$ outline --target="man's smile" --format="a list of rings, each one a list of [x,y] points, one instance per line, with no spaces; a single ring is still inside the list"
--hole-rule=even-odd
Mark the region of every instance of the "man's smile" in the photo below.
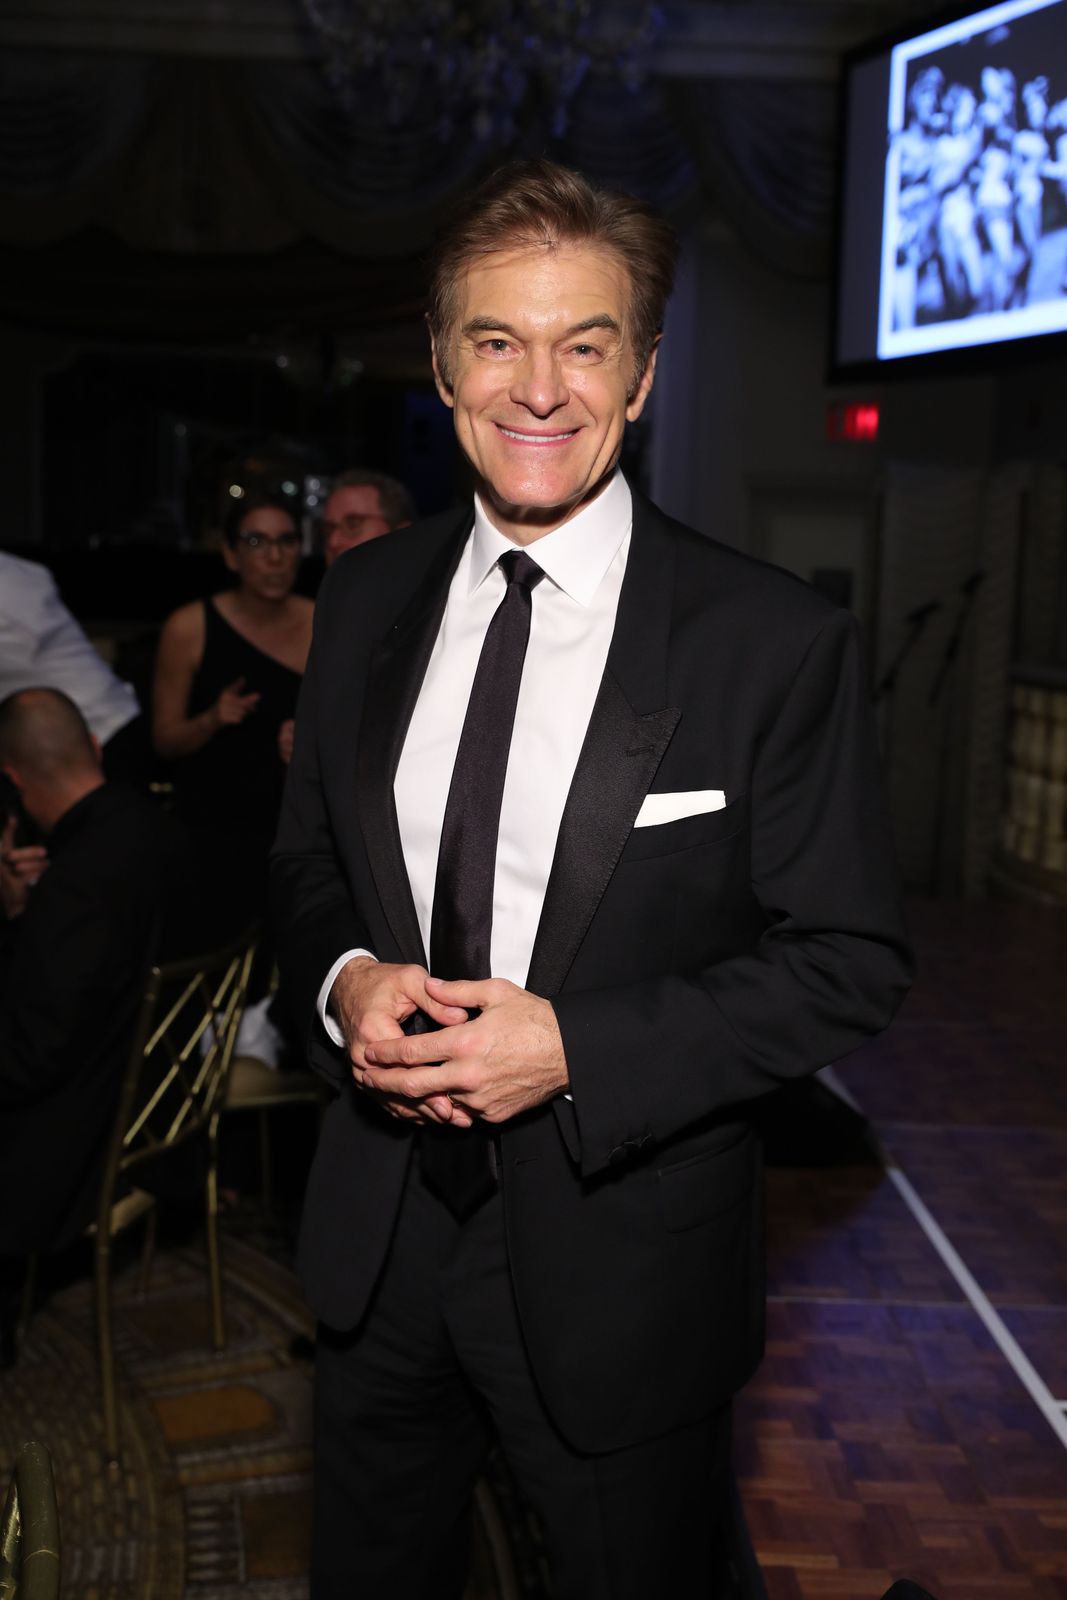
[[[562,444],[574,437],[579,430],[575,428],[569,430],[544,433],[514,429],[496,422],[497,429],[506,437],[518,443],[541,447]]]

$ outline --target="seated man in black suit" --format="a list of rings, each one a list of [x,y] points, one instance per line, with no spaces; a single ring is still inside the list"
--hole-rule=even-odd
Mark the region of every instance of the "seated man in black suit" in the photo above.
[[[99,744],[71,699],[57,690],[32,687],[0,702],[0,766],[19,794],[24,811],[46,839],[46,847],[16,847],[11,822],[4,828],[0,869],[0,1140],[0,1266],[30,1252],[61,1247],[88,1222],[147,964],[163,937],[169,954],[189,950],[196,877],[192,848],[180,824],[135,790],[104,781]]]

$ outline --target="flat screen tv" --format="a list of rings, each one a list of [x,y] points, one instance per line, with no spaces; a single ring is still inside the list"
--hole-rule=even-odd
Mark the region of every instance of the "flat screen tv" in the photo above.
[[[1040,347],[1067,349],[1067,116],[1067,0],[1006,0],[854,51],[845,60],[842,88],[841,163],[830,368],[833,379],[910,373],[1014,353],[1036,355]]]

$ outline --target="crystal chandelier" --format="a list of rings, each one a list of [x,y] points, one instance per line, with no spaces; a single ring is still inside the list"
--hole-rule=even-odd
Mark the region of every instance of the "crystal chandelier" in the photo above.
[[[547,109],[553,138],[565,135],[572,101],[589,71],[608,72],[629,91],[638,89],[646,76],[648,55],[663,26],[663,14],[654,2],[626,9],[631,20],[611,26],[599,15],[598,0],[301,0],[322,47],[325,73],[343,105],[350,109],[358,96],[360,80],[375,79],[384,91],[387,119],[393,127],[403,124],[432,96],[438,112],[438,136],[445,140],[462,129],[483,143],[509,144],[515,134],[517,111],[536,95]],[[613,21],[625,14],[612,8]]]

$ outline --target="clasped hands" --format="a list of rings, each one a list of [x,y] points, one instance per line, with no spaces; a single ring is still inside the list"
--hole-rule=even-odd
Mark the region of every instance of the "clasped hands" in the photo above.
[[[331,990],[329,1008],[344,1033],[356,1083],[392,1115],[405,1120],[470,1127],[475,1119],[498,1124],[568,1089],[567,1066],[554,1010],[548,1001],[504,979],[444,981],[430,976],[421,966],[383,963],[358,955],[341,970]],[[419,1009],[438,1026],[437,1030],[406,1037],[401,1025]]]

